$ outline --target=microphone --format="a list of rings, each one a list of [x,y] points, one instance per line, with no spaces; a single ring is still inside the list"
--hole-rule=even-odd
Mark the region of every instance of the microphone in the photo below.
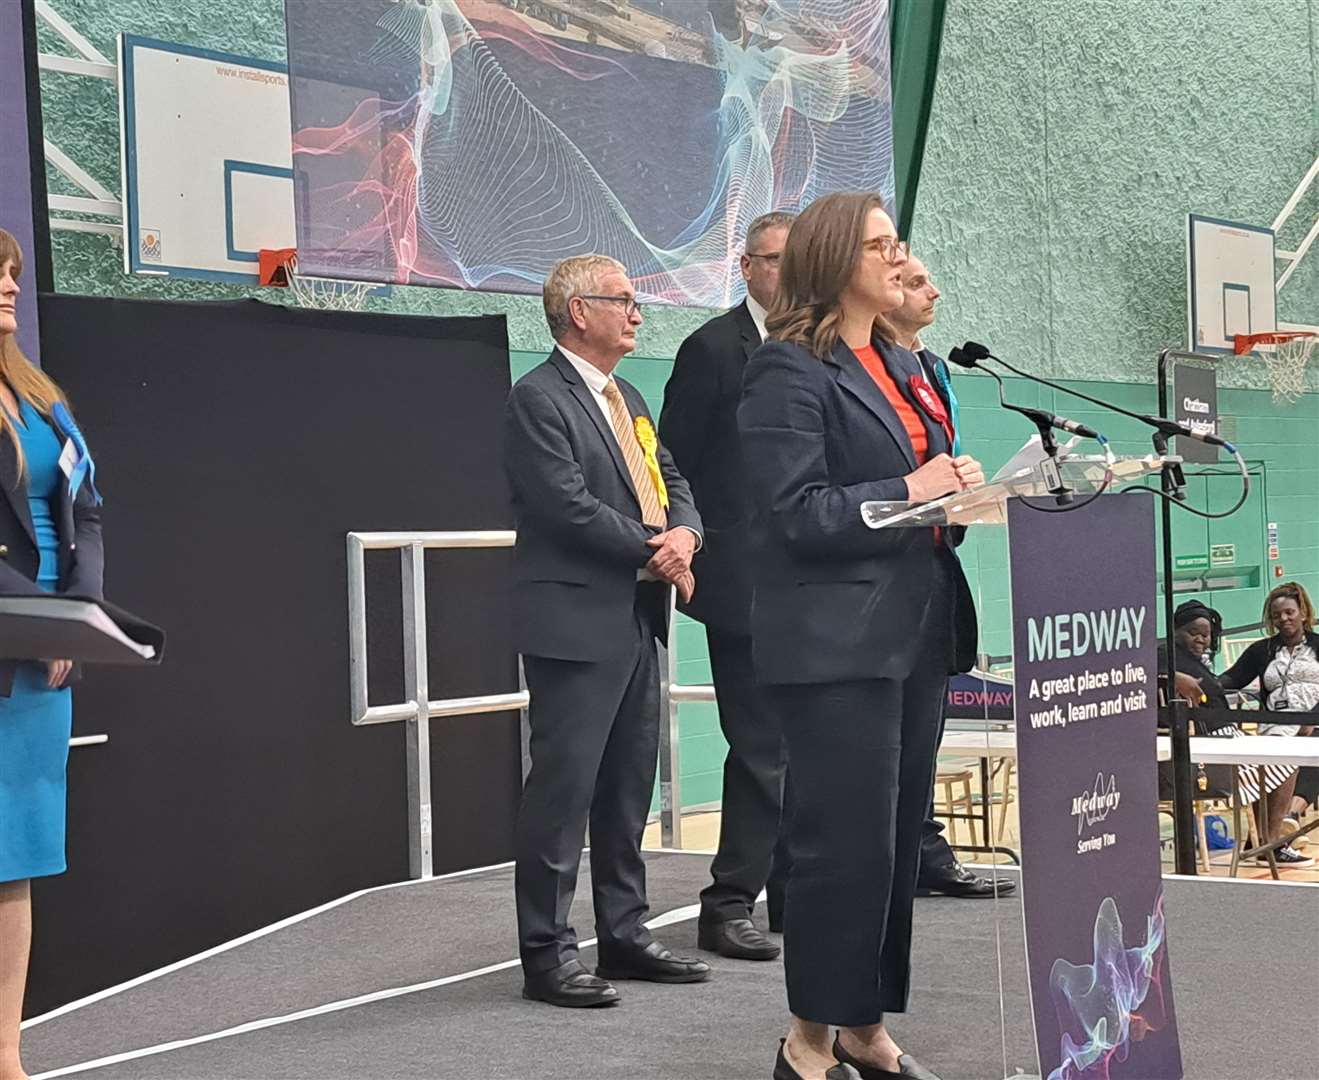
[[[1006,408],[1026,416],[1037,424],[1044,424],[1063,431],[1104,442],[1103,436],[1095,430],[1074,420],[1051,413],[1046,410],[1014,405],[1004,401],[1004,387],[1001,379],[996,373],[980,364],[979,361],[988,358],[996,359],[985,346],[969,341],[960,347],[954,347],[948,354],[948,361],[961,367],[978,369],[988,374],[999,382],[1001,404]]]
[[[967,341],[964,346],[952,348],[947,357],[948,362],[967,368],[981,368],[977,361],[988,358],[991,354],[985,347],[974,342]]]
[[[1076,434],[1087,438],[1098,439],[1102,438],[1098,432],[1088,426],[1061,416],[1046,413],[1052,425],[1070,433]]]

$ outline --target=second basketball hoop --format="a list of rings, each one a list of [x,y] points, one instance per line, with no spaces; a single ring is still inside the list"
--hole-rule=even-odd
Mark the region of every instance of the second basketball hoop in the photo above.
[[[1306,373],[1309,360],[1319,335],[1306,331],[1282,331],[1253,334],[1235,334],[1233,353],[1241,356],[1255,351],[1261,355],[1268,367],[1274,403],[1294,403],[1304,394]]]

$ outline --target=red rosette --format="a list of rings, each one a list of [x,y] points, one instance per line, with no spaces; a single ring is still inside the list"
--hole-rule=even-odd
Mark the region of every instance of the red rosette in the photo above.
[[[941,426],[951,447],[955,439],[951,421],[942,399],[937,392],[922,375],[911,375],[908,381],[908,388],[918,404],[929,417]]]

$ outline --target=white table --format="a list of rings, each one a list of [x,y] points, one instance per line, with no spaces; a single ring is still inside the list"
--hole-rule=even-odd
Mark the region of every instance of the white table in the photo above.
[[[1190,756],[1193,762],[1205,764],[1279,765],[1285,767],[1319,766],[1319,738],[1303,736],[1244,735],[1236,738],[1197,736],[1190,738]],[[939,749],[940,757],[1016,758],[1016,732],[1009,730],[991,730],[987,732],[950,732],[945,735]],[[1170,741],[1168,736],[1157,736],[1157,760],[1170,760]]]
[[[1197,764],[1242,766],[1276,765],[1291,768],[1319,765],[1319,738],[1304,736],[1243,735],[1235,738],[1200,736],[1190,737],[1190,759]],[[985,762],[997,758],[1017,759],[1016,732],[999,728],[982,732],[962,731],[946,732],[938,752],[940,757],[976,757]],[[1275,849],[1308,832],[1319,827],[1317,820],[1243,853],[1240,843],[1234,852],[1231,871],[1234,876],[1239,859]],[[1156,736],[1158,761],[1167,761],[1171,756],[1169,736]],[[1277,867],[1270,860],[1272,877],[1277,878]]]

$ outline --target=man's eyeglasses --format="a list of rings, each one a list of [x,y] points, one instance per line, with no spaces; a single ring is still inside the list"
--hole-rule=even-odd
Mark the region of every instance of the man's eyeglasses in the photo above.
[[[781,263],[783,252],[761,253],[757,253],[745,252],[746,257],[752,259],[761,259],[765,261],[767,265],[773,267],[777,266]]]
[[[905,260],[909,254],[909,242],[899,240],[893,237],[881,236],[865,242],[864,247],[868,250],[876,252],[888,262],[898,262],[900,257]]]
[[[644,306],[633,297],[590,294],[578,294],[577,298],[588,301],[593,300],[623,304],[626,317],[630,317],[635,314],[642,314]]]

